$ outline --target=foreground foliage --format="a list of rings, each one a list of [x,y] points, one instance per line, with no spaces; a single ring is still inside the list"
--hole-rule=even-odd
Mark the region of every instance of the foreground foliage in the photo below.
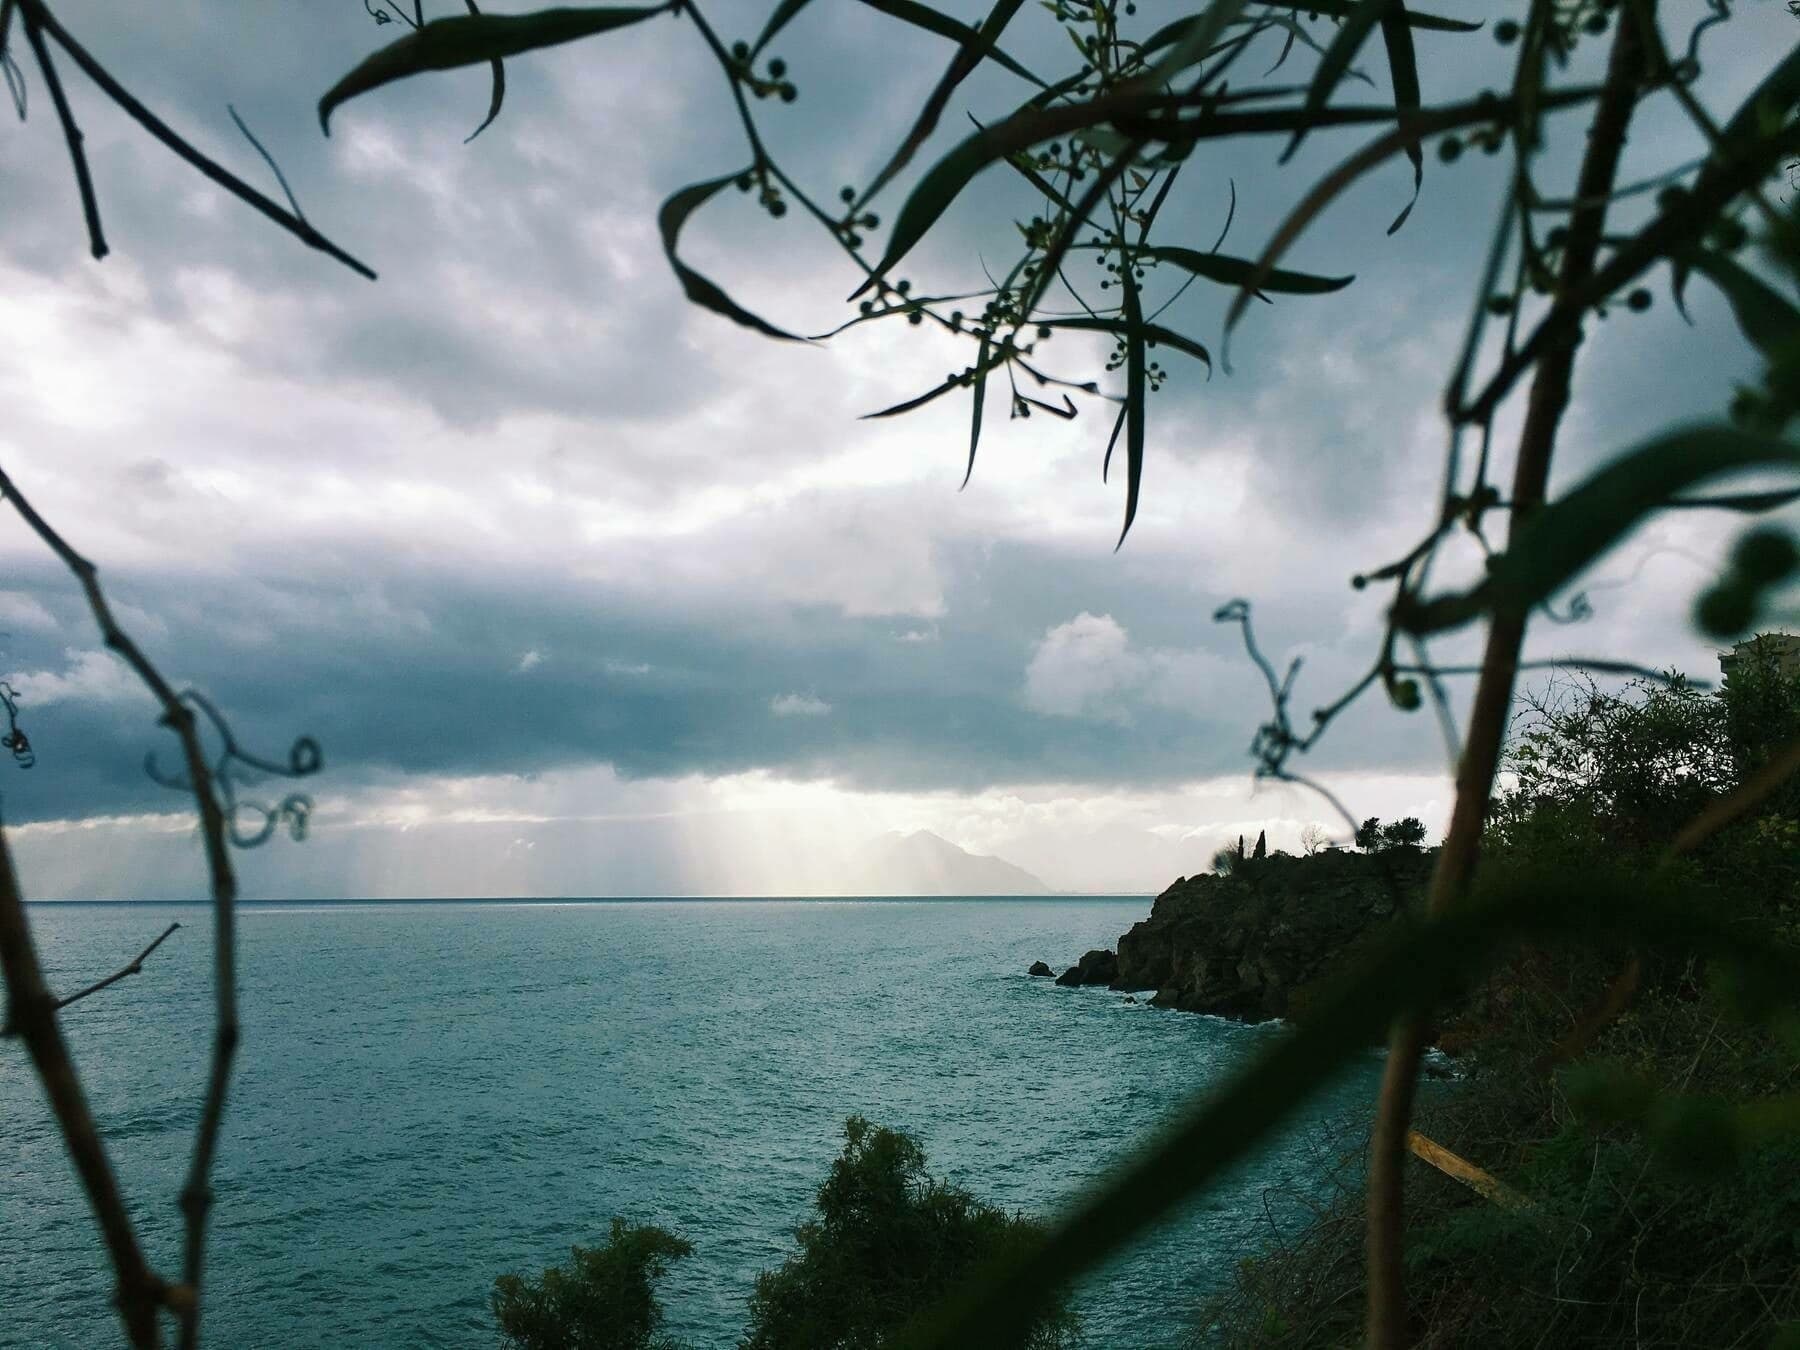
[[[1800,1324],[1800,1048],[1800,1021],[1682,945],[1624,941],[1585,951],[1529,945],[1469,990],[1446,1019],[1442,1043],[1458,1052],[1462,1081],[1428,1101],[1419,1122],[1426,1135],[1497,1175],[1530,1203],[1510,1210],[1415,1162],[1409,1187],[1407,1273],[1413,1296],[1407,1337],[1420,1345],[1704,1346],[1773,1344]],[[1653,889],[1676,875],[1683,891],[1774,949],[1800,948],[1800,857],[1769,843],[1794,831],[1792,792],[1778,792],[1676,866],[1663,853],[1674,830],[1764,766],[1774,739],[1800,714],[1800,674],[1783,673],[1771,643],[1753,645],[1718,695],[1677,677],[1607,692],[1590,683],[1558,681],[1528,700],[1508,756],[1514,781],[1495,804],[1488,842],[1494,864],[1573,870],[1607,858]],[[1241,1263],[1231,1290],[1208,1306],[1195,1336],[1200,1343],[1263,1347],[1333,1347],[1354,1341],[1361,1321],[1363,1214],[1359,1144],[1345,1141],[1335,1198],[1310,1223]]]
[[[961,1187],[927,1175],[925,1150],[915,1137],[852,1116],[844,1126],[845,1145],[815,1197],[817,1216],[793,1231],[800,1251],[781,1266],[758,1275],[741,1350],[870,1350],[890,1344],[907,1321],[981,1266],[1016,1253],[1042,1233],[1040,1223],[986,1204]],[[492,1301],[504,1344],[511,1350],[674,1350],[673,1343],[657,1335],[664,1316],[653,1288],[672,1260],[691,1254],[691,1244],[657,1227],[631,1225],[615,1217],[608,1244],[596,1249],[575,1248],[569,1268],[550,1267],[536,1281],[509,1274],[496,1279]],[[1054,1296],[1020,1334],[1030,1350],[1055,1350],[1073,1343],[1078,1323],[1064,1296]]]
[[[664,1317],[653,1287],[673,1262],[692,1253],[691,1243],[652,1225],[636,1226],[614,1217],[606,1244],[597,1248],[573,1247],[568,1267],[549,1267],[536,1279],[510,1274],[497,1277],[490,1302],[508,1350],[673,1350],[673,1343],[658,1334]]]
[[[751,1324],[740,1350],[870,1350],[890,1343],[907,1321],[986,1262],[1016,1253],[1040,1235],[1041,1224],[983,1203],[961,1187],[926,1176],[924,1150],[913,1137],[852,1117],[845,1125],[846,1145],[816,1197],[817,1217],[794,1231],[800,1251],[777,1269],[759,1275],[751,1306]],[[1048,1350],[1069,1343],[1075,1325],[1065,1300],[1055,1299],[1022,1332],[1022,1343],[1034,1350]]]

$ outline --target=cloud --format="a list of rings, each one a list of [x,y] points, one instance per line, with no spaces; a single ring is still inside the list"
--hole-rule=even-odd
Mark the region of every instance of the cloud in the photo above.
[[[149,696],[137,678],[120,659],[103,650],[81,650],[70,648],[63,653],[67,666],[61,671],[23,671],[11,680],[22,706],[38,709],[66,702],[111,704],[135,700],[148,702]]]
[[[1141,680],[1142,659],[1130,652],[1127,632],[1109,615],[1097,616],[1084,612],[1067,622],[1047,630],[1025,672],[1025,703],[1034,710],[1052,716],[1076,717],[1089,716],[1125,722],[1130,714],[1118,703],[1120,693]]]
[[[870,830],[925,827],[1043,873],[1108,881],[1043,842],[1130,827],[1082,848],[1118,857],[1244,822],[1318,819],[1316,805],[1198,807],[1194,783],[1240,782],[1269,693],[1216,607],[1244,595],[1272,662],[1305,656],[1291,709],[1299,720],[1356,680],[1377,648],[1386,597],[1346,582],[1403,554],[1435,517],[1443,440],[1439,400],[1503,165],[1434,166],[1404,234],[1384,234],[1411,183],[1402,164],[1353,189],[1293,250],[1297,268],[1358,274],[1343,293],[1259,304],[1234,341],[1234,375],[1178,366],[1152,404],[1139,523],[1115,555],[1123,487],[1099,481],[1110,406],[1088,402],[1073,423],[1000,418],[997,375],[974,475],[964,492],[968,404],[945,398],[901,419],[857,418],[933,386],[971,353],[927,326],[867,325],[814,348],[772,343],[686,303],[654,231],[657,204],[739,153],[726,90],[683,24],[649,25],[510,63],[506,114],[471,146],[460,143],[487,99],[482,70],[403,81],[344,108],[327,142],[311,118],[319,92],[385,40],[353,4],[333,23],[291,5],[175,6],[155,24],[121,25],[100,0],[64,0],[58,16],[174,126],[247,175],[265,172],[222,111],[232,102],[277,156],[312,220],[382,271],[371,286],[275,231],[75,90],[115,253],[96,265],[72,225],[66,146],[37,118],[7,157],[9,216],[0,261],[14,361],[0,368],[0,464],[100,568],[117,616],[173,678],[213,694],[247,747],[276,755],[302,731],[325,744],[320,793],[353,803],[417,783],[403,818],[356,817],[350,865],[328,873],[322,848],[293,855],[342,887],[396,875],[482,886],[481,847],[452,874],[397,839],[400,833],[580,815],[579,803],[545,801],[540,784],[644,784],[633,809],[687,816],[718,808],[713,790],[833,802]],[[74,582],[19,530],[1,537],[0,632],[40,768],[4,779],[9,820],[44,822],[150,817],[176,809],[140,766],[169,736],[98,643]],[[942,40],[858,8],[784,31],[781,52],[805,91],[797,110],[767,107],[769,145],[825,186],[867,181],[942,70]],[[1725,305],[1700,287],[1690,299],[1697,339],[1666,304],[1590,332],[1556,487],[1646,429],[1724,403],[1751,363]],[[1715,655],[1692,635],[1686,610],[1736,526],[1680,512],[1596,567],[1591,624],[1534,631],[1531,657],[1591,651],[1710,674]],[[808,332],[839,320],[853,269],[792,212],[780,222],[728,191],[688,223],[683,256],[751,307]],[[1170,237],[1214,238],[1234,178],[1238,210],[1225,251],[1253,255],[1304,183],[1346,143],[1319,132],[1284,175],[1268,141],[1232,147],[1168,199]],[[1377,769],[1430,781],[1445,761],[1430,717],[1398,714],[1375,697],[1334,728],[1307,770],[1355,786]],[[1016,245],[1017,183],[998,171],[908,259],[918,286],[981,282],[979,260]],[[1792,20],[1746,12],[1708,47],[1725,96]],[[924,173],[963,122],[1017,102],[1013,81],[974,76],[908,173]],[[674,826],[619,887],[701,885]],[[1494,44],[1433,38],[1426,83],[1484,79]],[[1224,293],[1197,284],[1161,320],[1216,347]],[[1101,375],[1111,343],[1062,332],[1040,355],[1071,378]],[[1066,60],[1061,31],[1020,23],[1020,59]],[[1421,814],[1420,793],[1369,789],[1373,814]],[[1633,144],[1677,155],[1687,130],[1648,123]],[[493,885],[569,884],[539,863]],[[581,852],[573,824],[528,853]],[[879,88],[832,73],[881,68]],[[1446,661],[1470,655],[1460,638],[1433,648]],[[1495,426],[1504,461],[1517,409]]]
[[[1197,709],[1215,686],[1223,664],[1219,658],[1202,650],[1134,649],[1126,629],[1109,614],[1095,615],[1084,611],[1068,621],[1048,629],[1038,644],[1025,671],[1024,702],[1031,710],[1053,717],[1089,718],[1125,724],[1132,721],[1134,708],[1152,707],[1176,711]]]
[[[787,692],[770,700],[770,710],[776,717],[824,717],[831,713],[833,705],[815,696]]]

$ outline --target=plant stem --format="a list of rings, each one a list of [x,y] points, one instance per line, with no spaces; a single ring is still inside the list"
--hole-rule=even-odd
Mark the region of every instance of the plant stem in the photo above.
[[[1366,1343],[1370,1350],[1399,1350],[1406,1342],[1406,1308],[1402,1265],[1405,1143],[1426,1036],[1425,1021],[1410,1016],[1392,1027],[1372,1138],[1367,1187],[1367,1280]],[[1528,614],[1520,608],[1497,610],[1490,624],[1466,740],[1459,762],[1451,823],[1431,880],[1427,911],[1435,917],[1454,907],[1466,892],[1478,858],[1481,837],[1516,680]],[[1638,24],[1655,22],[1653,4],[1619,16],[1606,77],[1589,135],[1556,291],[1559,298],[1581,290],[1594,274],[1608,204],[1644,73],[1646,46]],[[1543,502],[1561,417],[1567,405],[1579,332],[1544,354],[1533,378],[1514,474],[1510,533],[1513,537]]]
[[[0,836],[0,969],[4,969],[8,1022],[23,1042],[41,1081],[64,1142],[97,1221],[118,1280],[116,1300],[129,1343],[137,1348],[161,1345],[157,1316],[163,1288],[147,1263],[57,1019],[57,1001],[48,987],[32,941],[26,912],[4,838]]]

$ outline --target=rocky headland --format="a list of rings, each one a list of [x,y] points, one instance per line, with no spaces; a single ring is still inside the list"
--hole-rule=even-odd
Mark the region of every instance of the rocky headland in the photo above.
[[[1117,952],[1090,951],[1056,979],[1062,985],[1101,985],[1124,991],[1154,991],[1151,1004],[1254,1022],[1275,1018],[1304,1018],[1307,1002],[1325,982],[1352,964],[1399,914],[1421,908],[1436,851],[1403,846],[1372,853],[1329,851],[1303,858],[1280,854],[1239,862],[1229,875],[1203,875],[1179,879],[1155,899],[1150,916],[1120,937]]]

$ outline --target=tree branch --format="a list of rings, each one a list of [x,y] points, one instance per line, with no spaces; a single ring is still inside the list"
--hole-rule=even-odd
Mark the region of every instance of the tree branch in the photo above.
[[[23,27],[50,95],[67,142],[78,187],[92,255],[95,260],[103,259],[110,252],[103,233],[96,195],[83,145],[84,137],[75,120],[50,52],[43,39],[40,22],[35,8],[27,3],[23,9]]]
[[[130,975],[141,973],[143,961],[174,932],[182,926],[178,922],[173,922],[126,966],[76,993],[56,1001],[53,1006],[58,1011],[104,989]],[[0,1039],[18,1034],[10,1020],[0,1025]]]
[[[214,911],[215,1020],[209,1076],[189,1172],[179,1199],[184,1218],[183,1295],[180,1301],[182,1347],[197,1345],[206,1219],[213,1199],[208,1177],[222,1120],[232,1061],[240,1035],[236,1004],[235,913],[236,882],[228,851],[226,821],[214,789],[213,776],[200,742],[194,714],[114,618],[98,579],[98,568],[77,552],[26,500],[5,471],[0,468],[0,491],[30,528],[78,579],[105,644],[131,667],[162,708],[162,722],[179,737],[200,822]],[[23,6],[34,6],[38,0],[19,0]]]
[[[29,35],[39,28],[65,50],[72,60],[133,120],[198,171],[314,249],[321,251],[370,280],[377,279],[374,271],[327,238],[297,214],[290,212],[196,149],[188,141],[166,125],[128,91],[53,17],[43,0],[16,0]],[[48,82],[51,77],[47,56],[40,54]],[[79,177],[86,171],[78,159],[77,170]],[[90,216],[90,227],[97,227],[97,215]],[[73,127],[72,120],[65,117],[65,129]],[[57,98],[57,86],[52,84],[52,98]],[[77,149],[78,133],[71,149]],[[104,251],[103,241],[96,246]]]
[[[22,1040],[46,1092],[49,1104],[101,1232],[118,1280],[117,1303],[130,1345],[141,1348],[160,1345],[157,1315],[164,1287],[148,1266],[57,1019],[58,1004],[47,986],[30,933],[27,916],[4,837],[0,834],[0,968],[6,980],[7,1023]]]
[[[1368,1179],[1366,1343],[1370,1350],[1400,1350],[1406,1339],[1406,1306],[1402,1263],[1405,1144],[1427,1029],[1422,1019],[1407,1016],[1392,1027],[1372,1138]],[[1438,917],[1461,901],[1472,878],[1513,694],[1528,612],[1511,606],[1496,613],[1490,625],[1466,741],[1458,768],[1457,791],[1449,830],[1433,872],[1427,912]],[[1638,23],[1649,18],[1649,5],[1638,20],[1621,12],[1575,195],[1583,205],[1570,216],[1568,239],[1556,288],[1558,303],[1586,289],[1593,280],[1609,200],[1645,69],[1645,53]],[[1572,339],[1549,346],[1538,365],[1520,438],[1512,490],[1511,534],[1515,534],[1542,504],[1561,418],[1569,399],[1576,344]]]

